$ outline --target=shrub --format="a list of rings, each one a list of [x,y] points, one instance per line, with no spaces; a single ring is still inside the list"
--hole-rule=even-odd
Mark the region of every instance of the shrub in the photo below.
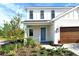
[[[48,41],[49,46],[50,45],[53,45],[53,41]]]
[[[5,53],[0,46],[0,55],[4,55]]]
[[[6,55],[11,56],[15,56],[16,54],[17,53],[13,50],[11,51]]]
[[[3,52],[6,53],[10,52],[10,50],[9,46],[6,45],[1,47]]]
[[[36,52],[38,51],[35,50],[31,51],[31,53],[38,53]]]
[[[45,50],[45,47],[44,47],[39,50]]]
[[[35,47],[33,48],[37,48],[35,49],[40,50],[41,46],[39,42],[37,41],[35,41]]]
[[[37,49],[41,47],[39,42],[34,39],[29,37],[28,39],[27,37],[27,44],[25,45],[30,46],[33,48],[33,47]]]
[[[17,46],[17,48],[19,48],[23,47],[23,43],[18,43]]]
[[[37,56],[37,53],[32,53],[31,57],[32,56]]]
[[[72,55],[76,56],[76,54],[75,54],[67,49],[67,48],[60,47],[54,50],[52,50],[52,55],[57,56],[74,56]]]
[[[55,50],[52,49],[46,49],[47,53],[48,51],[48,56],[52,56],[53,55],[53,51]]]
[[[48,51],[44,50],[40,50],[40,56],[48,56]]]
[[[30,46],[35,46],[35,41],[31,38],[27,38],[27,45]]]
[[[11,51],[15,49],[15,45],[13,44],[10,44],[6,45],[1,46],[0,50],[1,49],[0,53],[4,53],[4,55],[6,55]]]
[[[62,47],[58,48],[57,49],[53,51],[53,55],[60,56],[64,56],[65,52],[64,54],[64,51],[68,51],[64,48],[60,48]]]
[[[46,49],[46,51],[51,52],[53,50],[51,49]]]

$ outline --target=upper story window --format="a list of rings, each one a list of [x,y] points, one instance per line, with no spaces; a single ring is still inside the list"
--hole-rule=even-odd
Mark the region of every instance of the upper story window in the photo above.
[[[51,12],[51,18],[52,20],[55,16],[55,11],[53,9]]]
[[[43,19],[44,19],[44,10],[41,10],[40,13],[40,18]]]
[[[29,13],[29,18],[32,19],[33,19],[33,10],[30,10]]]

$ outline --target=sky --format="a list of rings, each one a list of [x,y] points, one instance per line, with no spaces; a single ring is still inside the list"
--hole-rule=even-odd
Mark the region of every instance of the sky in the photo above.
[[[23,9],[26,8],[32,6],[30,7],[34,6],[32,7],[40,7],[38,6],[44,7],[48,7],[46,6],[53,7],[70,7],[79,5],[79,3],[0,3],[0,26],[2,26],[4,22],[4,19],[6,21],[10,21],[12,17],[19,13],[20,14],[22,15],[22,20],[26,20],[26,11]]]

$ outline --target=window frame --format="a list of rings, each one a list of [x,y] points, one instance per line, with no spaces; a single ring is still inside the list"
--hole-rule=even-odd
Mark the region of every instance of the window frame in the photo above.
[[[40,19],[44,19],[44,10],[41,10],[40,13]]]
[[[55,10],[51,10],[51,19],[55,18]]]
[[[29,19],[33,19],[33,10],[30,10],[29,13]]]
[[[31,28],[30,27],[29,32],[29,36],[33,36],[34,34],[33,33],[33,29]],[[31,33],[30,31],[31,29],[32,31]]]

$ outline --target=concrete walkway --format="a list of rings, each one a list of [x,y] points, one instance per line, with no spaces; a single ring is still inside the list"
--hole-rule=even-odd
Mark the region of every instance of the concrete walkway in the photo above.
[[[8,42],[4,40],[0,40],[0,45],[4,45],[4,44],[8,43]]]
[[[54,49],[52,48],[56,49],[60,47],[61,46],[57,46],[45,45],[40,45],[43,47],[47,49]]]
[[[71,51],[78,55],[79,55],[79,43],[73,43],[71,44],[64,44],[63,47],[66,48],[67,48]]]
[[[55,46],[45,45],[40,45],[43,47],[47,49],[51,49],[55,48]]]

